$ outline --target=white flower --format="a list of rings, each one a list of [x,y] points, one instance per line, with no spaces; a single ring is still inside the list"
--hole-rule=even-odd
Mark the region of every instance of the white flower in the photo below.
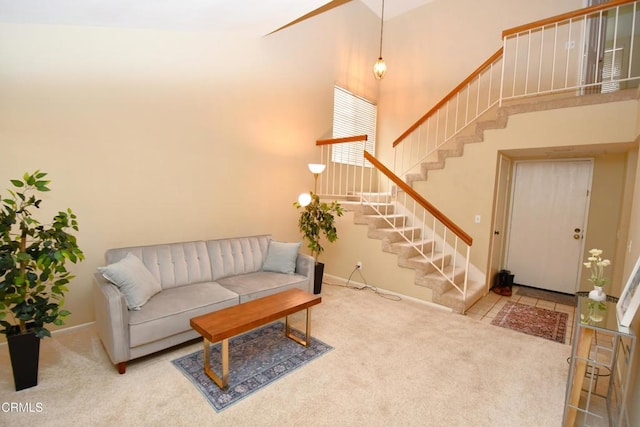
[[[591,270],[591,277],[588,279],[596,286],[602,287],[609,281],[604,275],[604,267],[608,266],[611,264],[610,260],[601,258],[603,251],[595,248],[588,251],[591,256],[586,259],[589,261],[582,263],[585,267]]]

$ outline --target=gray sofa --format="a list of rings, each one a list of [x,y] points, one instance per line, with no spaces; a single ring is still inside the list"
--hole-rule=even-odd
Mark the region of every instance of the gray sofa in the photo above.
[[[273,241],[269,235],[258,236],[109,249],[105,255],[107,265],[94,275],[94,296],[97,330],[111,361],[116,364],[121,375],[126,369],[126,362],[198,337],[198,333],[191,329],[189,320],[193,317],[292,288],[298,288],[313,293],[314,259],[306,254],[298,254],[299,243],[292,249],[292,245]],[[143,275],[150,274],[147,281],[158,287],[150,298],[139,307],[131,307],[130,296],[123,285],[116,280],[106,280],[114,266],[122,266],[125,261],[139,260]],[[295,270],[282,272],[281,260],[277,260],[274,268],[274,257],[282,255],[283,245],[290,245],[285,249],[289,254],[295,251],[291,267],[295,266]]]

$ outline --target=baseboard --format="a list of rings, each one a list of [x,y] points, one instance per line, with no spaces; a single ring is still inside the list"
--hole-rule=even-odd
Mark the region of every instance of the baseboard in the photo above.
[[[52,336],[65,333],[74,331],[80,329],[86,328],[91,326],[95,324],[95,321],[91,321],[93,322],[88,322],[83,324],[72,326],[52,331],[51,332]],[[3,336],[4,341],[0,343],[0,347],[6,345],[7,345],[6,338],[6,336]]]
[[[407,300],[421,304],[447,312],[454,312],[451,308],[437,304],[432,302],[409,296],[403,294],[381,288],[375,287],[382,293],[396,296],[401,298]],[[335,281],[342,285],[347,283],[347,279],[333,275],[325,273],[324,276],[325,280],[324,281],[328,278]],[[360,287],[367,286],[367,284],[358,282],[353,280],[348,281],[355,286]],[[338,283],[332,283],[337,285]]]

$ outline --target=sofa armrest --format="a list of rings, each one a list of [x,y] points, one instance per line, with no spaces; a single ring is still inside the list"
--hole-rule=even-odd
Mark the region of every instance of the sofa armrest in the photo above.
[[[313,292],[314,283],[315,265],[315,261],[313,257],[307,254],[299,253],[297,259],[296,264],[296,268],[295,272],[304,276],[308,278],[308,282],[309,292]]]
[[[130,360],[129,331],[128,323],[129,316],[124,296],[114,285],[109,282],[99,273],[94,273],[94,299],[97,331],[112,362],[116,364]]]

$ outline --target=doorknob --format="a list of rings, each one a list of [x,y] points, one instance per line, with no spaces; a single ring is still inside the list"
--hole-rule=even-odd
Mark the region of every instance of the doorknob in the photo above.
[[[574,234],[573,237],[575,240],[579,240],[580,238],[580,234]]]
[[[574,231],[576,233],[580,233],[581,229],[579,228],[575,228]]]

